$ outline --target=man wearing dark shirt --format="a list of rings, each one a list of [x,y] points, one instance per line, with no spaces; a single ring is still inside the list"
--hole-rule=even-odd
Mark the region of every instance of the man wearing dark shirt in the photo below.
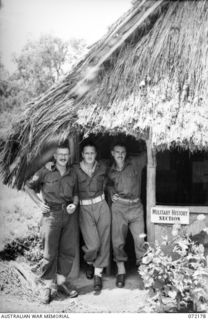
[[[87,278],[91,279],[94,273],[94,291],[99,292],[102,288],[102,276],[103,268],[108,265],[110,252],[110,228],[111,222],[110,211],[104,196],[104,189],[107,176],[107,167],[104,163],[96,161],[96,148],[94,144],[90,143],[86,143],[82,150],[82,161],[78,164],[74,165],[74,169],[78,180],[78,189],[80,201],[80,227],[85,244],[83,248],[84,252],[84,258],[88,266],[86,273]]]
[[[44,303],[49,303],[51,298],[51,290],[53,282],[57,280],[57,284],[71,297],[75,297],[78,295],[76,290],[71,290],[66,287],[66,276],[70,273],[75,255],[75,212],[78,202],[77,189],[77,180],[74,171],[69,168],[68,165],[70,154],[68,146],[64,145],[59,147],[58,147],[54,155],[55,161],[54,167],[50,170],[45,167],[41,169],[26,183],[25,190],[41,210],[43,215],[41,229],[43,237],[44,251],[41,267],[41,273],[40,278],[44,281],[45,285],[41,291],[41,301]],[[41,190],[43,200],[37,195]]]
[[[136,263],[138,266],[144,254],[143,242],[144,232],[144,226],[143,207],[140,200],[141,188],[141,180],[142,170],[146,164],[146,152],[137,157],[130,157],[126,158],[126,147],[122,144],[115,144],[111,152],[114,162],[108,173],[109,180],[108,183],[110,196],[112,200],[112,238],[114,258],[117,264],[118,272],[116,280],[116,285],[122,288],[125,284],[125,276],[126,272],[124,263],[127,261],[127,255],[124,249],[127,233],[129,227],[134,240],[136,259]]]

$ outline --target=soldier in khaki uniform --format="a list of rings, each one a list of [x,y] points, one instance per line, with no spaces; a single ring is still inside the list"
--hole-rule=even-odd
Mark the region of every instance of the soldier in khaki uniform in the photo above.
[[[141,180],[142,170],[146,164],[146,152],[137,157],[130,157],[126,158],[126,146],[118,143],[112,148],[111,153],[114,160],[114,163],[110,169],[108,175],[108,187],[111,199],[112,199],[112,239],[114,259],[117,263],[118,273],[116,279],[116,285],[122,288],[125,284],[125,276],[126,272],[125,267],[125,261],[127,261],[127,255],[124,249],[127,233],[129,228],[132,234],[134,240],[136,259],[136,263],[138,266],[144,254],[143,242],[144,228],[143,206],[140,200],[141,186]]]
[[[84,258],[87,264],[86,276],[90,279],[94,277],[94,290],[98,292],[102,289],[102,276],[103,268],[108,266],[110,251],[110,235],[111,217],[109,208],[105,200],[104,193],[105,184],[107,176],[107,167],[104,163],[96,161],[96,148],[94,144],[85,142],[82,151],[82,161],[78,164],[74,165],[74,170],[75,170],[78,182],[78,190],[80,202],[80,227],[85,244],[83,247],[84,253]]]
[[[51,298],[51,290],[53,283],[57,281],[58,287],[63,289],[71,298],[77,296],[78,294],[76,290],[72,290],[66,286],[66,276],[70,273],[75,255],[75,211],[78,204],[77,187],[77,179],[75,173],[68,165],[68,161],[70,156],[70,152],[68,146],[65,145],[58,147],[54,155],[55,160],[55,164],[50,170],[45,167],[41,169],[26,183],[25,190],[41,210],[42,212],[42,225],[41,229],[43,237],[44,249],[44,253],[41,268],[41,273],[40,277],[44,282],[46,286],[42,288],[41,295],[41,302],[45,303],[49,303]],[[42,191],[43,200],[35,193]]]

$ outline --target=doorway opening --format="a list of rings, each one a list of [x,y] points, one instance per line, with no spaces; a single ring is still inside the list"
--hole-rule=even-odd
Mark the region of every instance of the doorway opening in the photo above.
[[[98,157],[97,155],[98,160],[104,159],[109,165],[112,165],[111,146],[117,141],[122,141],[127,147],[128,155],[135,156],[146,150],[146,146],[145,141],[141,140],[136,140],[133,136],[121,134],[118,134],[114,136],[107,134],[91,134],[87,139],[93,142],[97,146],[98,152]],[[127,272],[131,271],[136,269],[136,259],[135,254],[133,237],[129,231],[127,235],[125,249],[128,256],[128,260],[126,264],[126,268]],[[146,166],[142,172],[141,195],[141,202],[143,203],[144,211],[144,224],[146,221]],[[115,263],[113,260],[112,244],[111,247],[111,254],[110,263],[109,267],[107,271],[108,274],[114,274],[117,272]],[[84,242],[81,233],[80,236],[80,268],[82,269],[84,266],[83,252],[81,248],[84,244]],[[80,145],[82,145],[83,140],[80,136]],[[145,227],[145,234],[146,232],[146,225]],[[80,158],[81,160],[81,153]]]

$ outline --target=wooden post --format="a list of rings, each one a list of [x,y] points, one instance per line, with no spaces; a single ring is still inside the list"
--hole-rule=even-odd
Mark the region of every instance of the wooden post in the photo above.
[[[156,202],[156,153],[152,148],[152,143],[151,134],[150,132],[149,138],[146,142],[147,152],[147,179],[146,206],[146,218],[147,232],[147,236],[148,242],[152,242],[151,243],[155,241],[155,228],[153,223],[151,223],[151,207],[155,206]]]
[[[71,272],[70,271],[69,277],[72,278],[76,278],[79,276],[80,266],[80,254],[79,235],[78,216],[78,212],[76,212],[75,232],[76,242],[76,248],[75,257]],[[76,157],[77,150],[76,149],[78,148],[77,141],[76,137],[69,137],[69,143],[71,155],[71,163],[73,163],[77,160]]]

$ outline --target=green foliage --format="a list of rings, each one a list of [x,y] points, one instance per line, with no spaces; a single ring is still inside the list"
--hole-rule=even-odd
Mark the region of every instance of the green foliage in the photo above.
[[[72,40],[68,42],[63,42],[60,38],[49,35],[44,35],[39,40],[31,42],[29,40],[25,46],[24,46],[20,55],[13,58],[17,66],[17,70],[14,74],[13,77],[24,89],[27,93],[29,99],[37,96],[43,93],[55,83],[69,71],[71,66],[83,52],[84,48],[84,44],[82,40]]]
[[[25,257],[29,262],[34,263],[38,262],[41,260],[42,256],[42,242],[40,238],[38,230],[35,229],[37,228],[34,228],[30,230],[31,234],[24,237],[17,238],[6,244],[3,251],[0,252],[0,258],[3,260],[14,260],[19,256],[21,255]]]
[[[14,61],[16,65],[16,70],[13,74],[9,74],[2,63],[0,57],[0,111],[2,116],[0,122],[1,132],[1,137],[5,138],[8,132],[11,128],[12,123],[24,109],[25,104],[32,99],[37,97],[42,94],[63,77],[69,71],[71,67],[80,57],[86,51],[86,46],[83,40],[77,39],[72,39],[69,41],[64,41],[57,37],[50,35],[45,35],[36,41],[28,41],[18,56],[14,56]]]
[[[156,242],[155,247],[149,246],[145,256],[143,258],[141,266],[139,268],[139,272],[143,279],[145,288],[149,290],[150,300],[152,311],[161,312],[173,312],[186,310],[190,312],[196,310],[200,311],[207,308],[208,298],[208,271],[206,265],[206,260],[204,254],[204,247],[200,243],[199,245],[192,241],[188,235],[184,234],[177,236],[173,241],[174,247],[173,251],[177,254],[178,258],[173,260],[171,256],[165,255],[160,245]],[[166,238],[163,244],[168,244]]]
[[[10,260],[14,260],[20,256],[28,261],[32,264],[39,261],[42,256],[42,244],[39,231],[40,227],[40,220],[42,216],[41,213],[29,197],[23,192],[18,192],[5,186],[0,182],[0,254],[0,259],[9,261]]]

